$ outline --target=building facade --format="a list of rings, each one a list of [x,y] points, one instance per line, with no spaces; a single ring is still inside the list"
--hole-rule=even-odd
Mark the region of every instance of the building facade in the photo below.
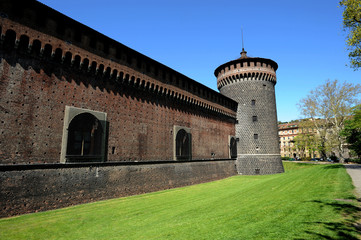
[[[278,130],[280,149],[281,156],[290,158],[297,159],[309,160],[313,158],[320,158],[320,154],[317,150],[315,139],[317,136],[317,131],[313,127],[309,127],[301,126],[300,121],[293,121],[295,122],[283,123],[278,125]]]
[[[299,131],[298,124],[299,123],[294,122],[292,123],[286,123],[280,124],[278,125],[278,129],[280,148],[280,152],[282,157],[285,157],[296,158],[300,157],[299,154],[296,149],[294,144],[294,140],[295,136],[297,136]]]

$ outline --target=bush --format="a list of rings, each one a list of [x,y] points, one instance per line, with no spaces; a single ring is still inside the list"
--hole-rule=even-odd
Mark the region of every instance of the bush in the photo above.
[[[311,161],[311,157],[303,157],[299,160],[304,161]]]
[[[292,159],[289,157],[281,157],[282,160],[288,160],[288,161]]]
[[[345,163],[351,163],[349,162],[353,163],[356,163],[361,164],[361,159],[351,159],[347,158],[349,159],[345,159]]]

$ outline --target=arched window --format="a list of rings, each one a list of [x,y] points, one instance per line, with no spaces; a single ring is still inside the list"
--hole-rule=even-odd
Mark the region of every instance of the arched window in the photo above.
[[[191,159],[191,135],[185,129],[181,128],[177,131],[176,130],[175,147],[175,154],[176,160],[186,160]]]
[[[230,157],[232,158],[236,158],[237,156],[237,142],[235,137],[231,137],[230,140],[230,146],[229,144],[230,150]]]
[[[82,159],[87,160],[91,160],[95,158],[100,158],[102,145],[102,140],[103,130],[101,125],[98,119],[93,115],[89,113],[81,113],[72,119],[69,125],[68,131],[68,135],[66,157],[68,159],[71,161]]]

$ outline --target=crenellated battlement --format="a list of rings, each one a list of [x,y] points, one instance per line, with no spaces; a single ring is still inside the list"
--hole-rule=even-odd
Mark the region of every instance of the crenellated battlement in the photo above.
[[[34,4],[30,1],[22,2],[22,8],[14,8],[14,3],[4,1],[0,3],[0,29],[1,35],[0,42],[10,49],[16,48],[18,52],[29,54],[33,57],[62,64],[66,66],[102,77],[107,81],[115,81],[119,83],[125,83],[146,89],[156,93],[176,98],[206,109],[231,116],[237,108],[237,104],[219,93],[152,59],[102,34],[38,2]],[[215,108],[214,104],[222,106]]]
[[[144,63],[131,65],[97,55],[70,43],[24,26],[5,18],[0,18],[0,31],[1,35],[0,42],[2,48],[9,52],[15,49],[18,54],[25,54],[33,58],[53,62],[69,68],[89,74],[120,85],[133,87],[153,94],[170,98],[226,116],[235,117],[234,111],[236,110],[237,104],[220,94],[178,73],[173,70],[169,70],[168,72],[159,70],[156,75],[152,68],[149,69],[150,73],[146,74],[139,70],[134,72],[134,68],[138,65],[143,66],[148,65]],[[122,59],[126,60],[126,56]],[[147,70],[146,66],[143,70]]]
[[[219,90],[226,85],[243,81],[250,81],[254,80],[259,81],[268,81],[276,84],[276,71],[278,67],[277,63],[269,59],[259,58],[239,58],[239,59],[226,63],[220,66],[216,69],[214,73],[217,78],[217,86]]]

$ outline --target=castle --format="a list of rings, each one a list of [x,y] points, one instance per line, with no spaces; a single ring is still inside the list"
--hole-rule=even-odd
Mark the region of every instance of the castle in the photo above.
[[[123,45],[80,23],[36,1],[0,1],[0,8],[0,133],[0,217],[46,210],[99,200],[136,194],[216,180],[239,174],[270,174],[283,172],[278,146],[276,110],[274,88],[276,77],[277,64],[270,59],[249,58],[243,50],[241,58],[222,65],[215,72],[221,94],[140,53]]]

